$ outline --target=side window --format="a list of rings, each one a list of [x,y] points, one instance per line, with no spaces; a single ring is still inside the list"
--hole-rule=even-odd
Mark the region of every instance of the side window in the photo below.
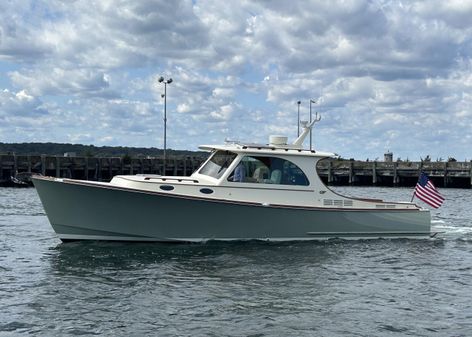
[[[296,185],[308,186],[309,182],[306,176],[298,166],[287,160],[274,157],[252,156],[245,156],[240,162],[230,175],[227,181],[238,182],[258,183],[269,184]]]

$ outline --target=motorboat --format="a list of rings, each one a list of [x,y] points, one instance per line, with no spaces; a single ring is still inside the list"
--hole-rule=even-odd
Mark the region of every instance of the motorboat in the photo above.
[[[304,130],[293,143],[288,144],[287,137],[271,136],[268,144],[258,144],[230,141],[222,145],[204,145],[199,148],[211,152],[208,158],[191,176],[133,175],[117,175],[109,182],[100,182],[38,176],[33,176],[33,181],[52,227],[62,241],[87,240],[189,242],[200,242],[210,240],[264,240],[279,241],[296,240],[388,238],[428,238],[431,234],[430,211],[410,202],[390,202],[374,199],[353,198],[338,194],[324,185],[316,171],[317,162],[324,158],[337,157],[336,154],[303,148],[303,143],[315,122],[302,124]]]

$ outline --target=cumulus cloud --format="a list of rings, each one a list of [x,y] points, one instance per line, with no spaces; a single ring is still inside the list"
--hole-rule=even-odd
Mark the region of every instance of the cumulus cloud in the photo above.
[[[250,1],[185,0],[168,2],[158,0],[128,1],[31,1],[0,3],[0,85],[7,90],[0,94],[0,118],[10,124],[28,126],[32,134],[44,140],[80,141],[121,145],[157,146],[162,136],[163,120],[163,87],[156,79],[163,75],[175,79],[167,88],[168,142],[171,147],[195,149],[197,144],[221,141],[226,137],[264,142],[271,132],[295,137],[297,101],[301,100],[302,119],[308,119],[309,98],[318,102],[313,108],[324,116],[315,133],[316,146],[337,151],[341,147],[349,157],[379,157],[386,148],[403,157],[417,158],[431,147],[438,157],[468,157],[467,133],[472,121],[471,63],[472,43],[472,6],[464,0],[440,1],[350,0],[290,2],[277,0],[256,2]],[[54,128],[56,139],[50,139],[44,128]],[[19,138],[4,131],[2,141]]]
[[[2,5],[2,52],[2,56],[24,57],[24,61],[34,62],[33,55],[45,55],[56,58],[62,63],[71,63],[103,68],[136,65],[168,57],[185,59],[191,57],[208,43],[205,26],[195,16],[191,1],[174,1],[170,2],[147,0],[137,2],[129,1],[102,1],[92,4],[86,1],[63,2],[59,0],[54,0],[46,3],[25,1],[19,6],[8,3]],[[184,49],[188,53],[179,53]],[[18,45],[15,51],[13,45]],[[43,61],[40,57],[37,62]]]
[[[96,71],[91,69],[68,69],[53,67],[53,69],[47,67],[43,68],[38,68],[25,71],[13,71],[8,74],[13,85],[17,87],[24,88],[36,95],[72,95],[93,96],[110,97],[118,95],[109,89],[110,84],[108,75],[100,71]]]
[[[44,108],[43,104],[40,99],[29,94],[24,90],[17,92],[12,92],[5,88],[0,94],[0,116],[2,115],[6,117],[25,116],[37,117],[38,115],[42,115],[47,114],[47,110]]]

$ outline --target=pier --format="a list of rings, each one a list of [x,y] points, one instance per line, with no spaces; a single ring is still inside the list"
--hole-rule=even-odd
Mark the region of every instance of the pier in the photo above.
[[[390,186],[394,187],[407,186],[415,186],[421,171],[425,172],[437,187],[471,188],[472,184],[472,162],[433,162],[429,161],[417,162],[402,161],[392,162],[368,161],[342,160],[331,159],[320,161],[317,167],[318,173],[324,182],[329,185],[346,185],[369,186]]]
[[[22,175],[41,174],[41,175],[66,178],[99,181],[110,181],[113,176],[123,174],[148,174],[171,175],[182,175],[187,176],[197,169],[206,158],[201,156],[172,156],[167,158],[165,167],[163,157],[152,158],[104,157],[100,158],[90,157],[47,156],[45,155],[36,156],[7,154],[0,154],[0,182],[10,181],[11,177],[15,178]]]
[[[168,157],[166,161],[166,169],[162,157],[151,158],[107,157],[79,157],[31,155],[0,154],[0,183],[10,181],[12,177],[18,177],[38,174],[56,177],[101,181],[109,181],[113,176],[121,174],[144,174],[177,175],[188,176],[197,169],[206,158],[205,156],[190,156],[176,155]],[[472,162],[417,162],[401,161],[393,162],[371,161],[363,161],[336,159],[326,159],[319,162],[317,167],[318,173],[323,181],[329,185],[378,186],[415,186],[420,172],[424,171],[438,187],[472,188]]]

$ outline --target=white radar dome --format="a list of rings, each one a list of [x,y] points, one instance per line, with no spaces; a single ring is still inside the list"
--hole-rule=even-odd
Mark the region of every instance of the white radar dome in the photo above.
[[[282,136],[276,136],[273,135],[269,136],[269,144],[274,145],[287,145],[288,137]]]

